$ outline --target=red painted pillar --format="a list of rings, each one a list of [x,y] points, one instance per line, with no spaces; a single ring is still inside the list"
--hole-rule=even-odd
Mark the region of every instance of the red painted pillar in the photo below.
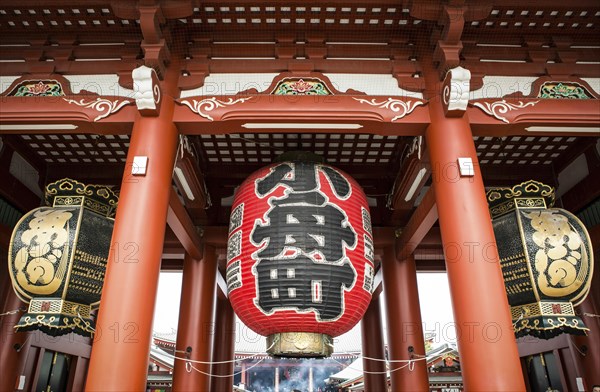
[[[19,368],[19,357],[24,354],[27,350],[22,352],[15,349],[15,344],[19,347],[24,344],[27,338],[27,333],[21,332],[15,332],[14,327],[17,323],[23,312],[0,316],[0,376],[0,391],[4,391],[13,390],[16,384]],[[14,292],[9,278],[5,285],[3,306],[0,307],[0,313],[5,313],[22,308],[26,308],[28,305],[21,301]]]
[[[576,307],[576,312],[581,315],[582,320],[589,329],[587,336],[574,336],[573,344],[577,346],[576,350],[571,349],[574,357],[582,366],[584,380],[587,387],[590,392],[593,385],[600,385],[600,351],[600,319],[598,316],[600,313],[600,307],[597,301],[598,295],[600,291],[600,226],[596,226],[588,230],[594,251],[595,273],[591,283],[590,291],[587,297],[580,305]]]
[[[441,103],[437,70],[425,69],[425,79],[428,92],[431,123],[426,132],[426,139],[429,151],[433,177],[432,182],[435,193],[442,239],[457,331],[457,340],[465,389],[476,391],[525,391],[523,378],[498,256],[481,174],[469,122],[466,117],[446,118]],[[457,162],[458,157],[471,158],[476,172],[473,177],[460,177]]]
[[[365,391],[387,391],[387,378],[386,369],[380,305],[379,296],[375,296],[372,300],[361,322],[363,363],[363,368],[366,372],[379,373],[374,374],[364,373]],[[374,359],[379,359],[379,361],[373,360]]]
[[[217,263],[214,246],[205,246],[203,260],[195,260],[186,254],[184,263],[182,287],[179,318],[176,347],[176,356],[181,357],[186,357],[186,348],[191,347],[190,359],[199,361],[208,362],[212,361],[213,317],[215,298]],[[211,368],[210,364],[192,363],[193,367],[199,370],[186,371],[186,362],[181,360],[175,360],[173,380],[173,391],[209,391]]]
[[[163,245],[167,213],[171,189],[172,176],[179,134],[172,121],[174,102],[171,95],[176,84],[178,72],[167,73],[164,87],[160,115],[156,117],[143,117],[138,114],[133,127],[121,190],[99,311],[96,336],[91,355],[86,386],[86,391],[145,391],[153,318]],[[131,171],[134,156],[148,156],[147,175],[132,177]]]
[[[241,383],[245,385],[246,385],[246,375],[247,375],[245,362],[242,362],[241,367]]]
[[[599,311],[595,304],[591,295],[587,295],[589,296],[575,309],[583,316],[581,317],[589,331],[586,336],[573,336],[573,343],[578,349],[572,351],[574,358],[580,362],[582,366],[583,374],[582,374],[588,389],[591,391],[592,385],[600,385],[600,352],[600,318],[598,318]]]
[[[413,256],[401,261],[396,259],[394,248],[389,247],[384,250],[384,256],[382,262],[383,285],[386,305],[389,360],[404,360],[415,359],[425,355],[424,340],[418,292],[415,262]],[[426,361],[420,360],[413,363],[414,367],[402,362],[390,362],[392,391],[425,391],[429,390]],[[409,347],[413,348],[415,356],[411,357]]]
[[[230,361],[234,360],[235,340],[235,314],[231,305],[228,299],[218,297],[217,300],[215,322],[215,331],[213,347],[213,362]],[[213,377],[211,381],[211,391],[215,392],[232,390],[233,382],[234,362],[228,362],[219,364],[213,364],[212,369],[212,374],[229,377]]]

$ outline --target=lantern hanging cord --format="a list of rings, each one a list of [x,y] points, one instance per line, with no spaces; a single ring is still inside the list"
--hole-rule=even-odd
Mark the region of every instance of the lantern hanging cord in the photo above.
[[[235,372],[231,374],[223,375],[219,375],[206,372],[202,371],[203,370],[198,369],[191,364],[191,362],[186,362],[186,371],[188,368],[188,363],[190,368],[202,374],[206,375],[210,377],[224,378],[229,377],[234,377],[244,372],[245,371],[249,370],[258,365],[266,359],[266,357],[263,357],[257,362],[251,366],[247,367],[244,371]],[[190,370],[187,371],[190,372]]]
[[[86,327],[93,331],[95,334],[95,329],[92,327],[90,322],[85,320],[80,314],[78,310],[77,314],[80,320],[84,323]]]
[[[9,311],[0,314],[0,317],[4,316],[18,313],[24,311],[24,309],[17,309]]]
[[[366,359],[372,361],[384,362],[389,363],[404,363],[427,358],[426,357],[426,356],[418,354],[411,354],[418,359],[397,360],[386,359],[376,358],[366,357],[364,356],[361,358]]]
[[[374,358],[370,357],[362,356],[363,359],[368,359],[366,360],[374,361],[390,363],[409,363],[414,361],[417,360],[425,359],[427,357],[424,355],[413,353],[410,355],[413,357],[417,357],[418,359],[397,360],[386,359],[378,358]],[[328,343],[329,346],[333,347],[333,345]]]
[[[518,322],[522,320],[525,314],[525,312],[522,308],[521,313],[518,319],[513,322],[513,328],[515,328]]]
[[[586,355],[586,353],[584,352],[579,348],[572,335],[569,335],[569,338],[572,343],[572,345],[577,351],[581,356],[585,357]]]
[[[204,364],[210,365],[217,364],[223,364],[235,362],[242,360],[252,359],[257,357],[262,354],[256,354],[249,356],[241,358],[231,360],[219,361],[206,361],[194,360],[182,357],[175,356],[165,352],[163,355],[174,359],[181,360],[191,363]],[[277,337],[270,346],[265,350],[267,351],[271,349],[278,341]]]
[[[584,316],[591,317],[600,318],[600,314],[596,314],[584,312],[583,315]]]
[[[383,372],[379,371],[374,372],[361,369],[354,368],[350,366],[346,366],[344,363],[340,362],[333,358],[330,358],[335,362],[341,365],[356,371],[360,371],[366,374],[383,374],[392,373],[405,368],[408,367],[409,371],[413,371],[415,362],[425,360],[425,358],[420,358],[407,360],[395,361],[398,362],[406,362],[406,364],[402,366],[393,369],[389,369]]]

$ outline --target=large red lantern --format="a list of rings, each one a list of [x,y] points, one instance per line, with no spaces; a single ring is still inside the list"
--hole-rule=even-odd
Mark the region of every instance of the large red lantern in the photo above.
[[[278,356],[329,356],[333,350],[332,338],[350,330],[362,317],[370,302],[374,275],[374,252],[370,216],[365,196],[359,185],[348,175],[328,165],[304,162],[283,162],[261,169],[250,176],[239,188],[232,206],[227,255],[227,279],[229,298],[238,317],[252,330],[267,337],[268,353]]]

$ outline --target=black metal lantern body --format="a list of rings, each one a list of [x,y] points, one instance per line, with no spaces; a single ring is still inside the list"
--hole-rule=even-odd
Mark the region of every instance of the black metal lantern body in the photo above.
[[[118,198],[109,188],[93,185],[85,185],[70,179],[65,179],[46,186],[46,201],[49,207],[40,207],[29,212],[19,221],[13,232],[9,253],[9,271],[15,291],[22,301],[29,302],[28,311],[21,318],[15,327],[16,331],[40,330],[53,336],[74,332],[91,337],[94,331],[94,324],[90,313],[99,303],[112,233],[114,213]]]
[[[583,301],[589,291],[593,269],[593,254],[588,233],[579,219],[566,210],[551,207],[554,200],[554,189],[548,186],[534,181],[529,181],[511,188],[499,188],[488,191],[487,196],[490,207],[504,281],[512,316],[516,336],[532,335],[540,338],[549,339],[561,333],[584,334],[587,329],[580,318],[574,313],[574,306]]]

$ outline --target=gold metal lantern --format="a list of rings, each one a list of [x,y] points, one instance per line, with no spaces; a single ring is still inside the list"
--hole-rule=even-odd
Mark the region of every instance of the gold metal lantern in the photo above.
[[[593,251],[588,233],[582,222],[575,216],[564,209],[552,208],[554,201],[554,188],[535,181],[528,181],[510,188],[500,188],[490,189],[487,193],[506,291],[511,311],[516,336],[532,335],[544,339],[548,339],[562,333],[583,335],[587,329],[580,318],[575,315],[574,306],[583,301],[589,292],[593,270]]]
[[[117,195],[107,186],[86,185],[71,179],[64,179],[48,185],[45,194],[46,206],[35,209],[23,216],[13,231],[8,256],[9,270],[14,290],[21,300],[30,304],[28,310],[14,327],[18,331],[40,330],[53,336],[75,332],[89,337],[94,333],[94,323],[90,312],[98,306],[102,289],[113,226],[113,219],[118,199]]]

